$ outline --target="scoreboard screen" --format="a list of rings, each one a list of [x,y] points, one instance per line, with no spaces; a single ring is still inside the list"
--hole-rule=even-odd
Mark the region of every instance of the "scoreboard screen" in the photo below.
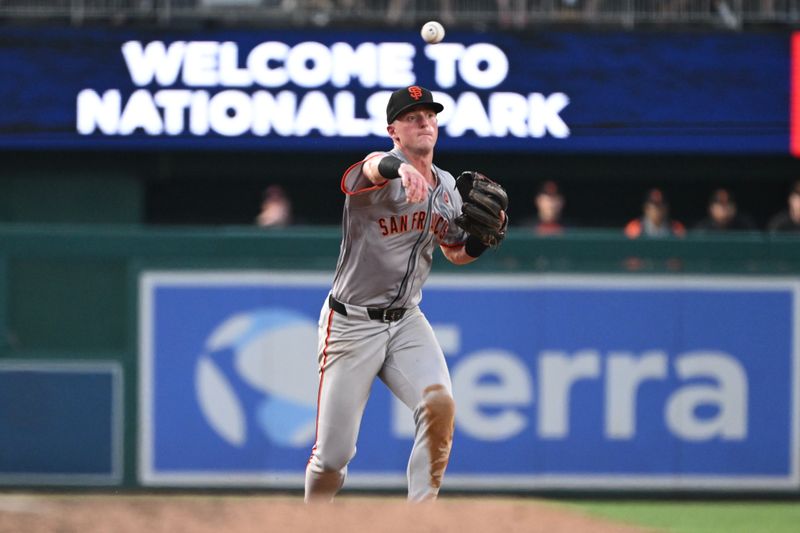
[[[618,32],[537,32],[529,34],[451,31],[442,43],[427,45],[415,31],[265,30],[39,28],[0,28],[0,148],[116,149],[303,150],[375,149],[381,138],[387,142],[385,107],[391,91],[414,83],[431,89],[446,108],[439,116],[440,149],[578,153],[729,153],[780,154],[792,151],[791,100],[793,38],[790,34]]]

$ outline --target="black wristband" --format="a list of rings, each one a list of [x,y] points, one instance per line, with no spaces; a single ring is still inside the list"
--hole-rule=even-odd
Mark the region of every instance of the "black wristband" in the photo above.
[[[378,171],[381,176],[387,179],[396,179],[400,177],[399,172],[399,168],[403,162],[399,158],[389,155],[382,158],[378,165]]]
[[[465,247],[464,247],[466,254],[474,258],[479,257],[488,247],[476,237],[472,235],[469,235],[466,240]]]

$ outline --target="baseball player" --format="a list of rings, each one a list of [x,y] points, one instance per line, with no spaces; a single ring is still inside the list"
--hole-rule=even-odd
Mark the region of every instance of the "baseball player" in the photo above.
[[[425,87],[409,86],[393,92],[387,105],[387,130],[395,146],[388,152],[374,152],[345,171],[340,185],[346,196],[343,214],[343,235],[333,285],[320,313],[318,350],[319,374],[316,438],[306,470],[305,501],[332,501],[345,480],[347,466],[355,454],[358,431],[371,386],[376,376],[413,412],[416,431],[407,471],[409,501],[436,499],[451,450],[455,411],[450,378],[442,351],[427,320],[420,309],[421,289],[429,274],[436,244],[448,260],[459,265],[472,262],[490,245],[453,223],[462,213],[462,197],[451,174],[433,164],[433,155],[438,136],[437,114],[444,108]],[[504,211],[496,210],[492,218],[505,223]]]

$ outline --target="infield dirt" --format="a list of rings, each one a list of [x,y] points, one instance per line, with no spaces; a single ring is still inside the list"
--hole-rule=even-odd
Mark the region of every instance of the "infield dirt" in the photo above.
[[[606,521],[543,501],[482,498],[443,498],[434,503],[410,504],[399,498],[342,497],[335,504],[307,506],[297,496],[249,495],[245,496],[173,495],[49,495],[35,494],[0,494],[0,533],[256,533],[279,532],[302,533],[428,533],[522,533],[642,533],[644,529]]]

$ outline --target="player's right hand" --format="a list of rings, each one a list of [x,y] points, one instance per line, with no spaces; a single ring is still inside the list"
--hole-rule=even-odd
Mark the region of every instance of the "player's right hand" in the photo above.
[[[406,200],[410,203],[418,203],[427,201],[428,195],[428,186],[424,177],[411,165],[403,163],[397,171],[401,176],[401,181],[406,193]]]

